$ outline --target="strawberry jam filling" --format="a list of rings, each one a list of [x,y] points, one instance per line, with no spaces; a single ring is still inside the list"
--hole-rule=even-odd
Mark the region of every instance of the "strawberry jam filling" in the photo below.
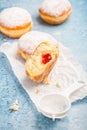
[[[51,54],[49,53],[42,55],[42,63],[45,64],[49,62],[52,58]]]

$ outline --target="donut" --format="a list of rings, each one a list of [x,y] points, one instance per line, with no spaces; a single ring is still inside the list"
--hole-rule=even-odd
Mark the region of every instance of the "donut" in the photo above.
[[[54,25],[63,23],[63,22],[67,20],[70,15],[72,11],[71,5],[69,1],[67,0],[46,0],[40,5],[39,9],[39,13],[41,18],[46,22],[50,24],[54,24]]]
[[[19,39],[18,44],[18,55],[22,57],[22,58],[26,60],[28,57],[28,56],[32,54],[37,46],[42,42],[46,41],[51,43],[52,44],[58,44],[57,40],[54,38],[49,34],[44,32],[36,31],[31,31],[25,34]]]
[[[0,31],[7,36],[13,38],[18,38],[24,34],[25,33],[31,30],[32,28],[32,20],[30,15],[25,9],[17,7],[10,7],[12,8],[7,8],[3,10],[0,14]]]
[[[52,69],[58,57],[59,52],[58,50],[58,46],[56,45],[54,45],[48,42],[43,42],[39,44],[36,48],[33,54],[30,55],[26,62],[26,65],[25,70],[28,77],[32,80],[38,83],[43,82],[44,82],[44,79],[48,76]]]

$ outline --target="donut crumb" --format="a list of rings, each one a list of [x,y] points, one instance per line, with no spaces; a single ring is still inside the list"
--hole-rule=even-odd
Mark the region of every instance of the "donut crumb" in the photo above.
[[[37,94],[41,91],[38,89],[36,89],[35,92]]]
[[[60,88],[62,86],[60,82],[57,82],[56,85],[56,87]]]
[[[10,108],[11,111],[17,111],[19,109],[18,100],[16,100]]]
[[[45,78],[43,82],[45,84],[49,84],[50,82],[48,78]]]

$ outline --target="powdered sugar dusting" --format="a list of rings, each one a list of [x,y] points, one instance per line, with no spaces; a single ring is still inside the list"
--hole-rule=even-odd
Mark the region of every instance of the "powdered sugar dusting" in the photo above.
[[[37,84],[29,79],[26,75],[25,70],[25,63],[22,59],[18,57],[17,52],[17,43],[12,44],[8,43],[4,43],[0,48],[0,51],[4,52],[6,55],[11,65],[13,70],[19,81],[23,87],[27,92],[29,95],[31,99],[35,104],[38,110],[38,105],[41,98],[46,95],[49,94],[65,92],[70,86],[71,88],[72,83],[79,81],[84,81],[82,88],[72,94],[70,98],[71,101],[76,101],[74,100],[85,98],[83,97],[87,96],[87,75],[85,71],[83,69],[80,64],[77,63],[72,55],[72,54],[69,49],[65,47],[60,43],[60,51],[58,60],[55,65],[49,76],[50,82],[50,84],[46,85],[41,84]],[[60,88],[56,87],[56,83],[59,82],[60,82],[62,86]],[[35,92],[37,87],[40,92],[37,95]]]
[[[31,18],[30,14],[24,9],[17,7],[13,7],[5,9],[0,13],[0,23],[4,25],[5,26],[12,28],[13,27],[22,26],[26,24],[27,23],[32,21]]]
[[[42,42],[46,41],[52,43],[53,44],[57,44],[57,42],[55,38],[54,38],[49,34],[42,32],[36,31],[33,31],[29,32],[23,35],[19,40],[18,47],[24,51],[30,54],[30,53],[34,53],[33,52],[38,45]]]
[[[57,16],[62,14],[63,11],[67,11],[70,7],[71,9],[71,5],[69,1],[67,0],[46,0],[41,4],[40,9],[43,10],[44,13],[47,13],[53,16]]]

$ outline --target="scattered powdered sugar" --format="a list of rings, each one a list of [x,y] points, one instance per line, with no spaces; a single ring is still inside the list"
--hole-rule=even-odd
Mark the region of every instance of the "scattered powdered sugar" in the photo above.
[[[29,95],[31,99],[35,104],[38,110],[38,104],[41,98],[46,95],[49,94],[65,92],[65,90],[71,87],[72,83],[73,83],[79,80],[84,82],[81,89],[80,89],[72,94],[70,97],[71,102],[77,100],[77,99],[81,99],[87,96],[87,75],[85,71],[83,69],[80,64],[77,63],[72,55],[72,54],[68,48],[64,47],[61,43],[59,44],[60,50],[58,61],[57,61],[48,78],[50,79],[50,84],[45,85],[43,84],[38,84],[34,82],[28,78],[25,72],[25,62],[23,62],[22,58],[21,58],[17,55],[17,51],[18,47],[17,48],[18,43],[12,43],[14,44],[6,43],[0,46],[0,51],[1,51],[6,54],[7,57],[11,65],[14,72],[22,86],[27,92]],[[56,87],[56,83],[59,83],[57,82],[61,83],[61,87]],[[37,95],[35,92],[37,88],[40,91]]]
[[[70,7],[71,9],[71,5],[69,1],[67,0],[46,0],[41,4],[40,9],[43,10],[44,13],[47,13],[53,16],[57,16],[62,14],[62,12],[67,11]]]
[[[12,8],[7,8],[3,10],[0,14],[0,23],[6,26],[11,28],[19,26],[22,26],[26,24],[27,23],[32,21],[31,18],[30,14],[24,9],[23,8],[15,7],[10,7]]]
[[[57,44],[57,40],[54,38],[49,34],[43,32],[35,31],[31,31],[27,33],[22,36],[19,40],[18,47],[24,51],[30,54],[31,53],[33,53],[35,49],[41,42],[45,42],[45,41],[49,42],[53,44]]]

